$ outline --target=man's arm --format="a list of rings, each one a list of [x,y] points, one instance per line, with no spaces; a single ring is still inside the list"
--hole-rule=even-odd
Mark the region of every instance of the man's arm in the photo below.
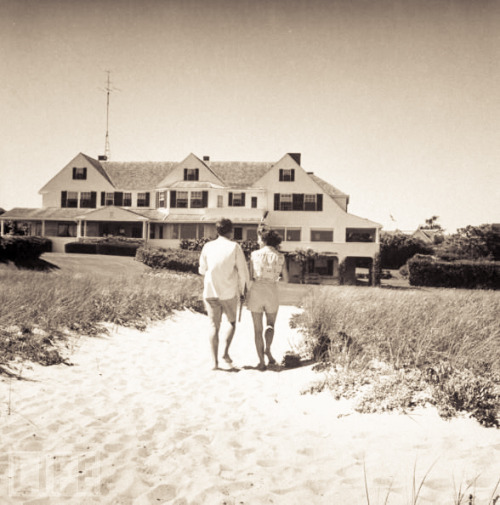
[[[204,246],[201,252],[199,262],[199,266],[198,270],[201,275],[205,275],[206,271],[207,273],[208,268],[206,258],[205,249]]]

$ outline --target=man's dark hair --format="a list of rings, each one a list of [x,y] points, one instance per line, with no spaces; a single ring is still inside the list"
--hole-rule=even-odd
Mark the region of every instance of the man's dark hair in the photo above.
[[[233,225],[231,220],[224,218],[223,218],[216,222],[216,230],[218,235],[221,236],[225,236],[233,230]]]
[[[266,228],[259,228],[258,233],[265,245],[277,248],[282,241],[282,237],[274,230]]]

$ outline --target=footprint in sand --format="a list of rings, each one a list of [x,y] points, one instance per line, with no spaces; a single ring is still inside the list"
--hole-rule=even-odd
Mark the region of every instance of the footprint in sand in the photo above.
[[[158,486],[150,492],[148,494],[148,499],[151,504],[155,504],[164,503],[173,500],[176,496],[176,489],[174,486],[162,484]]]

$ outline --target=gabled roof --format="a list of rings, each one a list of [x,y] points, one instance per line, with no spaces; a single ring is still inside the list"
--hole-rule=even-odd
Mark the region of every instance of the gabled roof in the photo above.
[[[250,187],[270,170],[274,164],[270,162],[220,162],[212,161],[208,164],[210,168],[217,177],[223,181],[226,186],[231,187]]]
[[[333,198],[338,197],[344,197],[348,198],[348,195],[344,193],[319,177],[313,174],[307,174],[311,179],[318,184],[325,193]]]
[[[108,176],[111,182],[117,189],[127,190],[152,190],[179,164],[176,162],[122,162],[100,161],[102,167]]]
[[[112,182],[109,177],[107,173],[104,170],[99,161],[94,159],[89,156],[84,154],[85,153],[80,153],[80,155],[84,157],[102,176],[112,184]]]

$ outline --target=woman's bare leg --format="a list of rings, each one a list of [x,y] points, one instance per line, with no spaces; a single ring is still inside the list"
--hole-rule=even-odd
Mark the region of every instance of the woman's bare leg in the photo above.
[[[264,343],[262,334],[263,332],[263,313],[259,312],[252,312],[252,316],[254,327],[255,343],[257,352],[259,359],[259,363],[258,367],[261,371],[265,369],[264,348]]]
[[[277,315],[277,311],[276,313],[266,313],[266,329],[264,333],[266,347],[265,345],[265,354],[268,358],[270,365],[277,363],[271,353],[271,346],[273,341],[274,333],[274,328]]]

